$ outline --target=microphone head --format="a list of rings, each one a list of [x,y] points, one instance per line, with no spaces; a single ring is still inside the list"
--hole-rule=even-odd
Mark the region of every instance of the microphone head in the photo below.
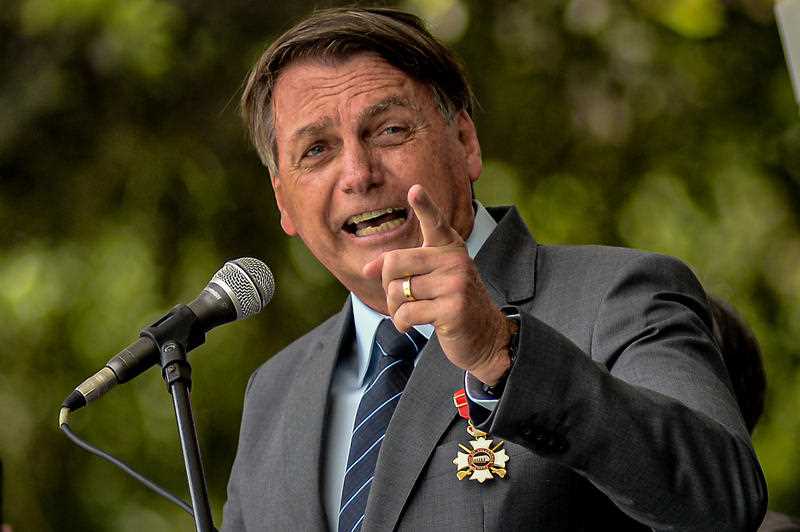
[[[270,301],[274,294],[275,286],[274,278],[269,268],[260,260],[249,257],[242,257],[225,263],[223,267],[215,273],[210,282],[219,285],[230,297],[236,309],[236,319],[245,319],[261,311]]]

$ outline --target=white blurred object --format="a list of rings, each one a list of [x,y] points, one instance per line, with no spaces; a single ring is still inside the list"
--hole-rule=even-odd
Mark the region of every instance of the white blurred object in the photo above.
[[[781,0],[775,3],[775,12],[781,36],[785,54],[791,77],[796,100],[800,106],[800,0]]]

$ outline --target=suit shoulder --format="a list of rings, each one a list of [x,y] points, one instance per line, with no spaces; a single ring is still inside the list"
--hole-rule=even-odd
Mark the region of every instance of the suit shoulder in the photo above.
[[[697,295],[701,300],[706,297],[696,276],[686,264],[671,256],[628,248],[595,245],[577,246],[552,246],[540,245],[537,257],[537,293],[543,300],[583,300],[590,295],[599,303],[610,291],[625,287],[637,286],[641,290],[660,291],[664,289]]]
[[[632,248],[620,247],[601,245],[549,245],[539,244],[539,253],[544,259],[557,262],[566,261],[575,261],[595,263],[600,262],[606,264],[623,264],[639,257],[643,257],[649,255],[655,255],[653,253]]]
[[[666,270],[681,270],[689,272],[690,268],[680,260],[668,255],[631,248],[597,245],[539,245],[538,262],[539,268],[561,270],[568,264],[570,271],[584,271],[613,276],[626,269],[644,269],[651,270],[655,273]]]

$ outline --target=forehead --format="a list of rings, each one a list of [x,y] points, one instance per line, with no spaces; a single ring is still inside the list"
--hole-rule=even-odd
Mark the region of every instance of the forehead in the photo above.
[[[375,54],[359,54],[347,59],[328,61],[320,59],[311,59],[291,64],[279,76],[273,92],[273,110],[278,138],[286,137],[290,131],[304,123],[328,119],[335,123],[380,100],[394,96],[408,100],[420,107],[429,99],[429,89]]]

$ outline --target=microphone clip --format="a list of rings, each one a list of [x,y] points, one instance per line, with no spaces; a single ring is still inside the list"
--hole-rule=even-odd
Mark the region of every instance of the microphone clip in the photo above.
[[[182,304],[176,306],[168,313],[150,326],[145,328],[141,331],[140,336],[150,339],[158,348],[160,365],[162,369],[162,376],[167,386],[168,391],[172,393],[174,382],[184,382],[188,390],[191,388],[191,367],[187,359],[187,352],[205,343],[205,333],[202,328],[196,326],[198,319],[196,315],[187,305]]]

